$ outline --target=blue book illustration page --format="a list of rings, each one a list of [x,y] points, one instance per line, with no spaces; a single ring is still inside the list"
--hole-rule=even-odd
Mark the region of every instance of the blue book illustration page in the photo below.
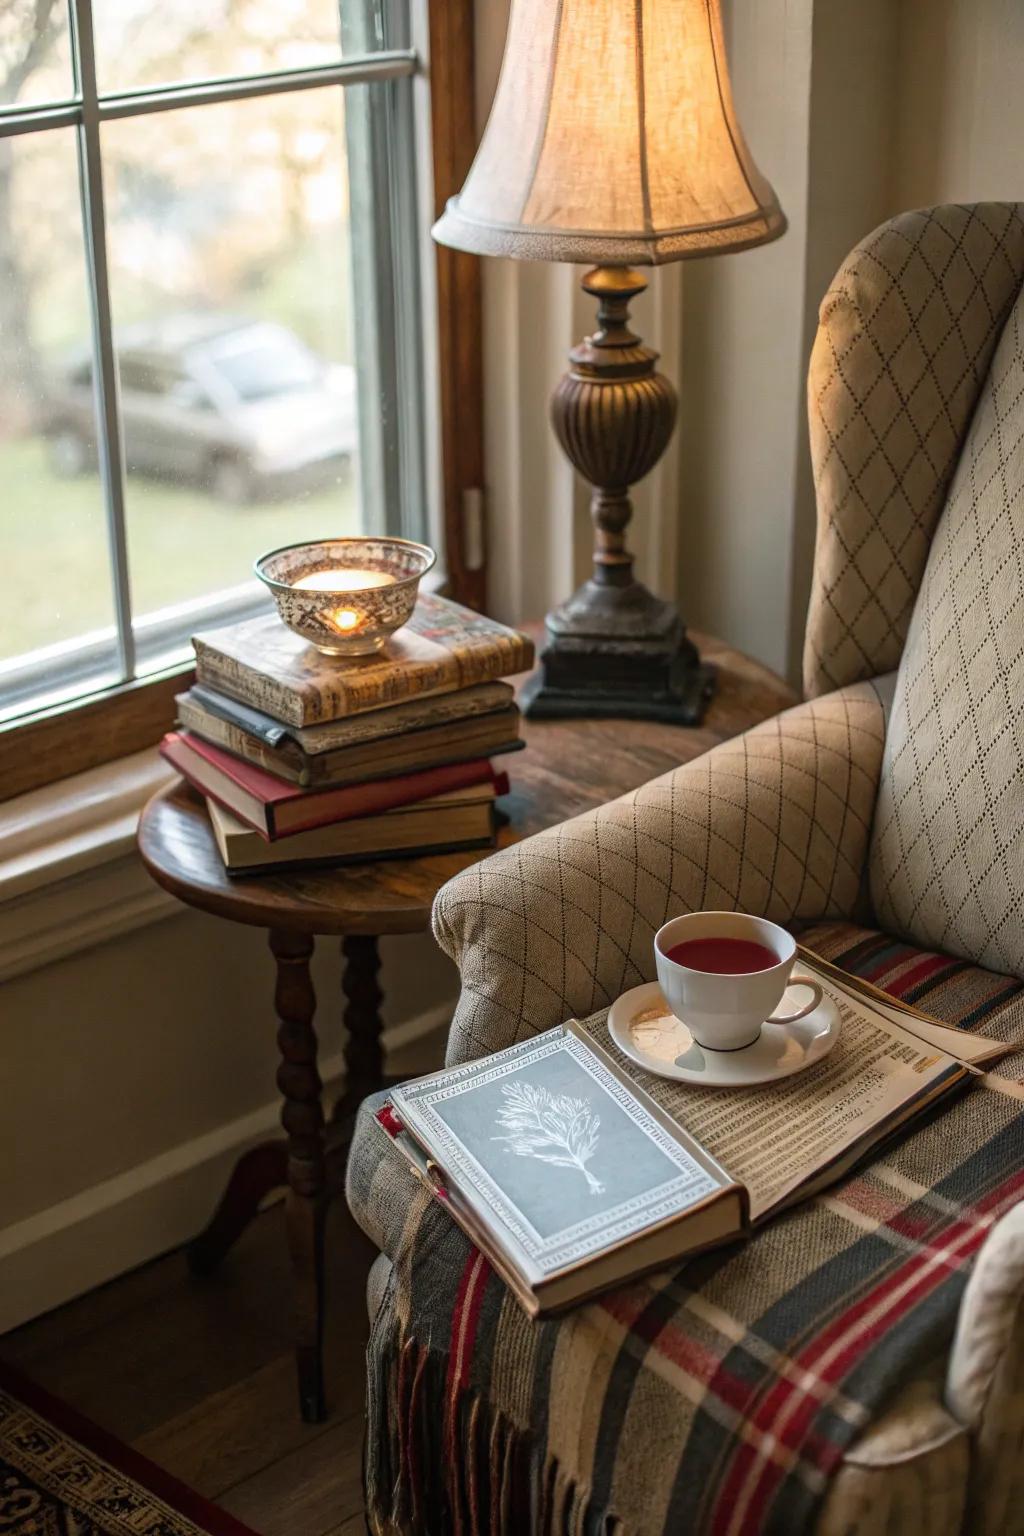
[[[529,1270],[543,1277],[628,1240],[633,1236],[715,1195],[728,1181],[710,1160],[695,1156],[666,1125],[649,1113],[625,1084],[575,1035],[558,1028],[483,1060],[446,1071],[394,1091],[392,1101],[400,1119],[434,1157],[462,1196],[519,1248]]]

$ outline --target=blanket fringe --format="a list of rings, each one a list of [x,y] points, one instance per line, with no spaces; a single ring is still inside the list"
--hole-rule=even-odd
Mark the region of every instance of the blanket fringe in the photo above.
[[[447,1383],[448,1359],[415,1340],[371,1341],[366,1466],[367,1519],[374,1536],[506,1536],[529,1532],[531,1536],[616,1536],[622,1525],[612,1511],[594,1505],[589,1490],[567,1473],[530,1428],[515,1424],[475,1389],[461,1390],[456,1406],[458,1454],[448,1454],[438,1411]]]

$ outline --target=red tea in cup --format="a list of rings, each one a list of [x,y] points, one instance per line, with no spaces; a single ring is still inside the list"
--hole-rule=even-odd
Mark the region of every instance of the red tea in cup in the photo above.
[[[739,1050],[756,1042],[763,1024],[790,1025],[807,1015],[822,1000],[823,990],[816,981],[798,978],[811,992],[811,1002],[796,1011],[777,1013],[792,975],[797,946],[793,936],[768,919],[732,911],[707,911],[683,914],[666,922],[654,936],[654,957],[659,984],[671,1012],[688,1027],[697,1044],[709,1050]]]
[[[723,936],[709,936],[682,941],[665,951],[668,959],[687,968],[707,973],[736,975],[763,971],[779,964],[781,958],[767,946],[753,940]]]

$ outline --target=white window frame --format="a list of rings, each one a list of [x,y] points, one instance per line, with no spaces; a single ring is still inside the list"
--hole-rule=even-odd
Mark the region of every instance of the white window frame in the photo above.
[[[0,138],[72,127],[76,132],[94,367],[98,453],[114,598],[114,626],[0,663],[0,721],[10,721],[105,692],[181,664],[189,654],[188,639],[195,629],[234,621],[264,607],[266,599],[252,581],[138,618],[132,613],[125,500],[125,469],[106,244],[106,217],[100,139],[103,123],[152,113],[327,87],[378,86],[346,98],[346,129],[353,218],[353,287],[361,297],[354,316],[360,419],[360,467],[363,518],[368,532],[387,531],[436,540],[440,515],[435,421],[427,382],[436,368],[433,327],[422,322],[431,312],[433,269],[426,235],[429,162],[422,145],[425,1],[365,0],[362,7],[340,0],[345,54],[337,63],[105,93],[98,87],[91,0],[69,0],[74,90],[64,102],[0,107]]]

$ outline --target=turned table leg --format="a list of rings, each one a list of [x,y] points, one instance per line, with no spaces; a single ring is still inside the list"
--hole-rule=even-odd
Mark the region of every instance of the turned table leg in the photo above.
[[[314,1026],[315,996],[308,964],[315,944],[309,935],[272,930],[268,940],[277,965],[275,1000],[279,1023],[278,1044],[282,1059],[276,1079],[283,1098],[281,1118],[288,1140],[287,1232],[291,1259],[295,1336],[301,1412],[305,1422],[318,1422],[326,1416],[322,1359],[324,1279],[324,1230],[326,1211],[326,1169],[322,1085],[317,1066],[318,1043]]]
[[[352,935],[342,940],[343,967],[342,988],[346,1001],[343,1018],[347,1034],[344,1050],[346,1085],[342,1103],[346,1110],[354,1110],[363,1099],[381,1086],[383,1067],[381,1004],[384,997],[377,978],[381,963],[376,936]]]
[[[186,1248],[186,1258],[191,1271],[198,1276],[211,1275],[258,1212],[267,1195],[287,1183],[287,1145],[283,1140],[259,1144],[241,1156],[232,1173],[228,1185],[207,1225]]]

